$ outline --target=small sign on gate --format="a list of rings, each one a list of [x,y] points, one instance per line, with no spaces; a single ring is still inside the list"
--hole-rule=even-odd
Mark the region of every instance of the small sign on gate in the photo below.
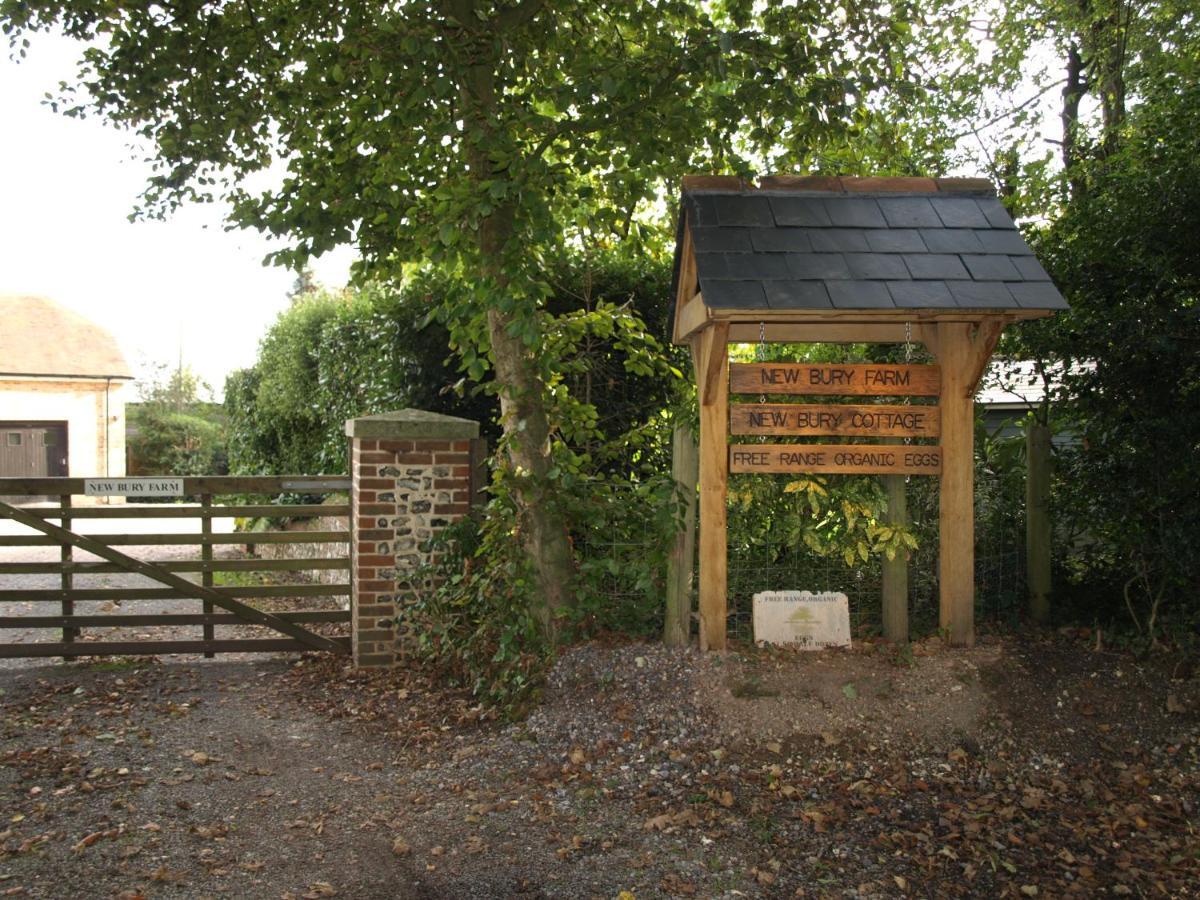
[[[84,479],[84,495],[89,496],[122,496],[135,498],[142,497],[173,497],[184,496],[183,478],[136,477],[132,478]]]
[[[850,647],[850,635],[848,599],[847,594],[836,592],[812,593],[808,591],[769,591],[757,593],[753,596],[753,621],[754,639],[756,643],[784,644],[795,645],[800,649],[815,650],[831,647]]]

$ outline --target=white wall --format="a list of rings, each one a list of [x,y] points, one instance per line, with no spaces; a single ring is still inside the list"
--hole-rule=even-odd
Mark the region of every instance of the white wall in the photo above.
[[[67,421],[68,473],[72,477],[125,476],[125,395],[128,383],[121,381],[18,378],[0,378],[0,421]]]

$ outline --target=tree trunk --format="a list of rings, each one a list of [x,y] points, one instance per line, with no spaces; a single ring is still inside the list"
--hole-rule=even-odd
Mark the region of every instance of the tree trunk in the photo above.
[[[1063,106],[1060,118],[1062,123],[1062,160],[1067,180],[1073,196],[1078,196],[1083,190],[1083,181],[1075,167],[1078,160],[1078,146],[1079,108],[1085,89],[1083,78],[1083,64],[1078,47],[1073,42],[1067,49],[1067,73],[1066,84],[1063,89]]]
[[[573,564],[565,521],[548,492],[548,475],[550,468],[550,428],[545,406],[544,387],[531,349],[507,331],[513,317],[492,306],[486,313],[496,382],[500,390],[501,412],[509,463],[516,477],[514,494],[520,513],[522,543],[535,569],[541,602],[536,612],[544,630],[552,641],[557,634],[557,615],[569,605]],[[481,225],[480,240],[484,273],[500,288],[508,283],[500,263],[502,250],[512,235],[512,214],[510,206],[497,211]]]
[[[565,518],[553,502],[550,483],[550,426],[545,403],[545,389],[533,351],[522,338],[508,333],[517,316],[490,303],[487,313],[488,335],[499,396],[508,462],[514,476],[513,493],[518,507],[522,545],[534,567],[540,597],[535,612],[551,642],[557,637],[558,614],[569,605],[574,567]],[[484,136],[468,151],[470,178],[482,195],[484,183],[505,175],[495,169],[488,145],[499,140],[495,67],[500,63],[494,34],[483,32],[475,15],[477,4],[471,0],[450,0],[444,6],[458,26],[474,31],[476,40],[460,88],[466,132]],[[514,202],[508,201],[481,220],[478,233],[479,274],[500,294],[512,284],[505,263],[518,230]],[[511,9],[509,16],[495,23],[500,28],[537,11],[537,3]]]

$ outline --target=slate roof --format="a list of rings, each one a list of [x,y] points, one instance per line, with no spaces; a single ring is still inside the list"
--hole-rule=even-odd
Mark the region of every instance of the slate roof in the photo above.
[[[676,277],[678,281],[685,222],[693,241],[699,287],[707,307],[809,311],[832,310],[1056,310],[1068,307],[988,184],[979,179],[855,179],[778,177],[764,179],[763,189],[754,189],[730,179],[685,179],[676,260]]]
[[[132,378],[132,373],[116,341],[109,332],[87,319],[44,297],[19,296],[0,296],[0,375],[55,376],[126,379]]]

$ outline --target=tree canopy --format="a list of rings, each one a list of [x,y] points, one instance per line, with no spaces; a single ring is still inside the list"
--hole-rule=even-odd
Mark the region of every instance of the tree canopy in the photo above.
[[[224,197],[232,202],[231,222],[285,237],[291,245],[276,260],[299,266],[311,255],[348,242],[360,252],[359,274],[395,278],[405,262],[432,259],[460,280],[440,304],[453,343],[473,376],[491,375],[499,390],[506,453],[522,518],[521,536],[536,569],[545,627],[570,600],[571,555],[564,512],[555,505],[557,428],[547,408],[557,360],[544,352],[545,259],[559,247],[642,239],[644,217],[667,181],[689,170],[751,171],[758,165],[799,169],[902,171],[937,169],[950,140],[936,113],[968,96],[934,75],[951,56],[974,52],[966,17],[905,2],[883,6],[817,0],[787,7],[733,0],[702,5],[682,0],[605,2],[445,0],[429,4],[237,2],[134,6],[42,0],[2,0],[0,20],[15,43],[26,30],[57,27],[89,43],[78,82],[60,101],[68,113],[97,112],[145,139],[157,170],[143,197],[142,215],[164,214],[180,203]]]

